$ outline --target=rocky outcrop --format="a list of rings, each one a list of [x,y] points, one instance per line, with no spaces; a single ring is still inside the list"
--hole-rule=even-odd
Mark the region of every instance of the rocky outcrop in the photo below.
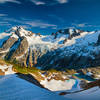
[[[76,29],[70,29],[60,30],[50,36],[43,36],[39,34],[36,34],[26,30],[21,27],[15,27],[17,28],[13,28],[13,30],[12,34],[9,39],[5,41],[0,49],[0,56],[2,56],[7,60],[13,61],[21,65],[22,66],[31,67],[35,66],[36,67],[41,67],[41,69],[50,69],[54,68],[60,70],[65,70],[66,68],[71,69],[77,69],[81,68],[99,66],[100,64],[100,51],[99,47],[100,37],[99,32],[89,32],[91,33],[86,32]],[[92,40],[94,42],[91,42],[91,38]],[[95,36],[95,40],[94,38]]]
[[[24,55],[25,51],[29,50],[28,49],[28,43],[26,38],[24,37],[22,37],[21,40],[20,44],[16,50],[14,52],[11,57],[11,59],[13,59],[17,57],[19,57],[23,55]]]
[[[60,53],[55,55],[54,56],[52,52],[52,55],[46,54],[44,57],[40,58],[40,61],[44,61],[42,59],[46,60],[44,62],[44,64],[43,64],[40,62],[42,64],[38,65],[42,67],[42,69],[49,69],[54,68],[60,70],[62,69],[63,70],[67,68],[70,69],[78,69],[91,67],[95,67],[100,65],[100,56],[99,55],[95,57],[94,61],[91,57],[85,56],[79,56],[76,54],[74,54],[70,56],[66,56],[62,57],[58,55],[60,55]],[[44,66],[41,66],[42,65]]]
[[[5,75],[5,71],[4,73],[0,68],[0,75]]]
[[[0,57],[3,57],[4,58],[10,50],[15,43],[16,43],[18,39],[13,37],[11,37],[7,40],[3,42],[5,43],[3,43],[1,48],[0,49]]]
[[[64,45],[66,43],[68,39],[65,39],[63,42]]]
[[[100,34],[98,37],[97,45],[100,45]]]
[[[32,50],[30,48],[29,55],[29,66],[32,67],[33,67],[33,59],[32,54]]]
[[[13,46],[13,44],[19,39],[12,37],[11,37],[3,43],[2,48],[0,48],[0,52],[3,51],[5,51]]]

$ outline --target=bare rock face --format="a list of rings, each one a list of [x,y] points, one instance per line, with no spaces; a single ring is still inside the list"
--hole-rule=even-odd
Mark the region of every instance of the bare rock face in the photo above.
[[[67,41],[67,40],[66,38],[63,42],[64,45]]]
[[[32,67],[33,67],[33,63],[32,54],[32,50],[30,48],[29,57],[29,66]]]
[[[100,53],[96,54],[95,55],[95,60],[94,58],[91,62],[90,60],[91,66],[99,66],[100,64]]]
[[[3,43],[1,48],[0,49],[0,57],[4,57],[9,51],[11,48],[15,43],[18,39],[13,37],[11,37]]]
[[[14,52],[15,53],[13,53],[11,58],[13,59],[14,58],[19,57],[23,55],[24,55],[25,51],[27,51],[28,47],[28,43],[26,38],[24,36],[23,38],[22,36],[21,41],[18,47]]]
[[[4,51],[12,47],[13,45],[18,39],[13,37],[11,37],[6,41],[4,42],[2,48],[0,48],[0,51],[4,50],[2,51]]]
[[[13,59],[13,62],[15,59],[19,65],[20,64],[21,66],[25,66],[25,67],[33,67],[33,66],[38,66],[40,64],[40,62],[42,62],[42,59],[41,58],[42,58],[42,56],[44,56],[47,52],[46,50],[43,50],[41,48],[38,48],[37,44],[33,50],[30,46],[29,48],[25,47],[25,50],[23,51],[23,53],[21,52],[21,55],[19,56],[19,54],[17,54],[17,53],[19,50],[17,52],[15,51],[12,55],[12,57],[10,58],[11,61]],[[25,51],[25,50],[27,50]],[[36,46],[37,46],[37,47]],[[27,48],[27,49],[26,49]],[[16,53],[15,52],[16,52]],[[46,60],[47,60],[47,59]],[[44,62],[43,62],[44,63]]]
[[[100,45],[100,34],[98,37],[97,45]]]
[[[44,60],[44,64],[43,64],[42,69],[47,69],[54,68],[59,70],[62,69],[62,70],[66,68],[71,69],[78,69],[82,68],[95,67],[100,65],[100,55],[96,55],[94,59],[90,58],[92,57],[84,56],[79,56],[76,54],[74,54],[70,56],[63,56],[65,57],[58,56],[61,54],[59,53],[55,55],[54,56],[52,52],[50,56],[50,54],[47,54],[43,57],[39,59],[41,59],[39,63]],[[41,66],[42,64],[38,65]]]
[[[0,68],[0,75],[5,75],[5,71],[4,73]]]

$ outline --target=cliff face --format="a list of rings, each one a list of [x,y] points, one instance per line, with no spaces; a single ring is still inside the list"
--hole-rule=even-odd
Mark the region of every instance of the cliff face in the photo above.
[[[2,58],[19,64],[22,66],[31,67],[33,66],[38,67],[42,69],[49,69],[53,68],[57,69],[62,70],[66,68],[76,68],[74,69],[81,68],[96,66],[99,66],[100,64],[100,42],[100,31],[94,32],[96,31],[90,32],[85,32],[80,30],[74,29],[59,30],[58,32],[51,34],[53,35],[44,36],[39,34],[33,33],[24,29],[21,27],[16,27],[12,28],[8,35],[6,32],[4,37],[1,33],[0,35],[0,40],[2,43],[0,47],[0,57],[2,57]]]

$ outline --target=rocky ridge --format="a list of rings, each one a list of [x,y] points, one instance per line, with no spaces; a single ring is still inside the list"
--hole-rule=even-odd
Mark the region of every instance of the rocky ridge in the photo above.
[[[34,66],[43,69],[49,69],[54,68],[59,70],[63,70],[67,68],[75,69],[98,66],[100,65],[100,45],[99,47],[100,41],[100,31],[95,31],[89,32],[76,29],[68,29],[60,30],[57,32],[50,35],[44,36],[40,34],[33,33],[30,31],[25,30],[23,27],[14,27],[11,29],[6,33],[1,33],[0,36],[0,42],[1,40],[0,47],[0,57],[4,59],[21,65],[21,66],[32,67]]]

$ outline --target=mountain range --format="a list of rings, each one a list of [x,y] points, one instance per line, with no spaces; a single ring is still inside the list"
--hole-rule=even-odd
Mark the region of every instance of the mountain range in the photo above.
[[[50,35],[42,35],[39,33],[34,33],[31,31],[26,30],[22,27],[16,26],[17,27],[12,27],[12,28],[0,34],[0,56],[1,58],[6,60],[20,65],[20,66],[29,67],[36,67],[40,69],[46,69],[44,70],[51,69],[63,70],[66,69],[77,69],[82,68],[99,66],[100,64],[100,31],[92,31],[92,32],[71,28],[59,30],[55,33],[53,33]]]

